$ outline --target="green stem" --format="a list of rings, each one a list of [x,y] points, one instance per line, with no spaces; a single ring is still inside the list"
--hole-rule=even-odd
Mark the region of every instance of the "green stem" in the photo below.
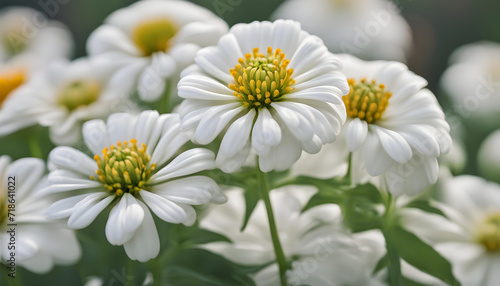
[[[350,152],[348,158],[348,168],[345,176],[344,177],[344,181],[348,182],[349,184],[349,186],[352,182],[351,174],[352,170],[352,152]]]
[[[135,276],[135,261],[131,260],[133,259],[128,259],[127,266],[127,270],[126,274],[127,278],[127,285],[130,286],[134,286]]]
[[[258,173],[260,185],[259,189],[266,208],[270,231],[274,248],[275,253],[279,268],[281,283],[282,286],[286,286],[287,284],[286,277],[287,263],[281,244],[279,237],[275,220],[269,195],[269,188],[268,184],[267,175],[258,168]]]
[[[171,80],[167,80],[165,90],[161,97],[160,102],[159,110],[160,114],[169,113],[169,107],[171,98],[171,91],[172,89],[171,84]]]
[[[401,271],[400,258],[389,233],[393,226],[393,214],[395,207],[395,201],[391,193],[388,193],[385,201],[386,207],[386,211],[384,216],[384,220],[383,233],[386,243],[387,257],[388,263],[389,279],[390,285],[404,285],[404,280],[403,282]]]
[[[38,140],[38,138],[35,131],[29,136],[28,141],[29,147],[31,155],[32,156],[38,158],[43,158],[43,156]]]
[[[153,262],[150,267],[153,275],[153,280],[154,286],[162,286],[163,284],[163,271],[166,267],[166,266],[172,262],[172,261],[177,255],[181,250],[181,249],[178,244],[174,244],[170,246],[172,247],[167,248],[166,252],[161,256],[157,259],[159,260]]]

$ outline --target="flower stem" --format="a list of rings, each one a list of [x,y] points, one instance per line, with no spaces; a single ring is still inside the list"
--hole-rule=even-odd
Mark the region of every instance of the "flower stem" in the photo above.
[[[38,158],[42,158],[43,156],[38,140],[38,138],[35,131],[34,133],[30,135],[28,139],[29,148],[30,150],[31,156]]]
[[[276,224],[269,195],[269,188],[268,184],[267,175],[258,168],[258,174],[260,185],[259,189],[266,208],[270,231],[274,248],[275,253],[279,268],[281,283],[282,286],[286,286],[287,284],[286,278],[287,262],[280,242]]]
[[[129,286],[134,286],[135,276],[135,261],[129,258],[127,264],[127,272],[126,270],[127,284]]]
[[[348,158],[348,168],[346,173],[344,177],[344,181],[348,182],[350,185],[352,182],[352,178],[351,174],[352,170],[352,152],[350,152]]]
[[[398,253],[394,246],[392,239],[389,233],[392,227],[393,223],[393,213],[395,206],[395,201],[389,192],[387,198],[385,202],[386,206],[386,212],[384,218],[384,222],[383,233],[386,243],[387,256],[389,275],[389,281],[390,285],[403,285],[403,282],[401,272],[400,258]]]
[[[167,80],[165,90],[160,100],[159,110],[160,114],[168,113],[170,112],[169,107],[171,99],[171,90],[172,92],[171,84],[171,80]]]

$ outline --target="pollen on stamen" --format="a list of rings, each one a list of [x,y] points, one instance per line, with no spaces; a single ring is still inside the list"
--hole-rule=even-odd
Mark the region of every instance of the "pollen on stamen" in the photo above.
[[[381,118],[389,103],[389,99],[392,97],[392,93],[386,90],[384,83],[377,84],[375,78],[368,82],[366,78],[361,78],[359,82],[354,79],[350,78],[348,82],[350,88],[350,92],[342,98],[346,107],[347,115],[352,118],[358,118],[367,122],[368,123],[372,123]]]
[[[108,191],[114,193],[118,196],[122,196],[125,193],[130,193],[134,195],[142,189],[149,189],[148,181],[157,164],[150,164],[150,155],[146,154],[147,145],[142,143],[140,148],[138,148],[136,139],[132,139],[128,141],[119,141],[116,145],[111,145],[110,148],[103,148],[103,152],[102,157],[98,155],[93,156],[98,168],[95,172],[99,177],[90,176],[92,180],[100,181]]]
[[[279,49],[273,50],[272,46],[266,49],[267,55],[260,53],[258,48],[252,49],[252,53],[245,54],[245,58],[238,59],[238,63],[234,69],[230,69],[230,73],[235,81],[227,86],[234,91],[232,94],[242,101],[243,105],[252,108],[259,108],[269,106],[272,102],[281,100],[284,95],[292,91],[295,81],[292,77],[293,73],[293,69],[287,69],[290,60],[286,59],[286,55]]]

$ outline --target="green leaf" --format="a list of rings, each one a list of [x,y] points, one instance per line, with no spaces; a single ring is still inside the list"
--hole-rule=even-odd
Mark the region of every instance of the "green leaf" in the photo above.
[[[354,232],[359,232],[377,228],[381,228],[382,222],[382,218],[377,206],[383,201],[377,188],[370,184],[366,184],[364,185],[359,185],[351,189],[345,191],[345,200],[342,205],[341,205],[344,217],[344,223]]]
[[[248,275],[249,272],[243,267],[233,263],[221,256],[215,254],[203,249],[189,249],[183,251],[179,256],[178,254],[172,264],[163,270],[163,281],[168,283],[168,285],[174,285],[178,286],[185,285],[240,285],[255,286],[254,282]]]
[[[424,211],[430,213],[440,215],[446,217],[446,215],[439,209],[431,205],[431,202],[427,200],[416,200],[412,201],[405,206],[407,208],[416,208]]]
[[[260,198],[259,191],[258,193],[257,189],[253,189],[253,190],[245,188],[244,196],[245,198],[245,214],[244,218],[243,223],[240,230],[241,232],[244,231],[248,223],[249,219],[253,212]]]
[[[415,235],[407,231],[400,226],[396,226],[385,230],[384,232],[390,239],[389,243],[394,247],[399,255],[407,262],[420,270],[433,276],[451,285],[459,285],[453,275],[451,264],[429,245],[424,242]]]

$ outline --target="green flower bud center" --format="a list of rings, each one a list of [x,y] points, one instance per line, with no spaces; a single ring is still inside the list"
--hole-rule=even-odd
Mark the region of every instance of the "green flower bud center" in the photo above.
[[[392,97],[392,93],[385,90],[385,86],[382,84],[377,84],[375,80],[368,82],[364,78],[359,82],[353,79],[348,79],[348,83],[350,87],[350,91],[347,95],[343,96],[343,101],[346,107],[347,115],[352,118],[357,118],[364,120],[368,123],[372,123],[380,118],[385,111],[389,103],[389,99]]]
[[[65,106],[68,110],[72,111],[82,106],[86,106],[94,102],[98,99],[100,92],[100,86],[97,82],[91,81],[82,80],[72,82],[63,88],[58,97],[60,105]]]
[[[171,39],[175,36],[178,31],[178,28],[176,24],[168,19],[161,18],[163,19],[154,19],[145,21],[136,26],[132,33],[132,39],[136,46],[140,49],[144,56],[149,56],[156,52],[164,52],[168,51],[171,45]]]
[[[17,69],[19,70],[7,70],[0,73],[0,107],[1,107],[5,99],[9,96],[11,92],[17,88],[25,82],[25,71]]]
[[[94,155],[94,159],[97,163],[98,168],[96,171],[97,177],[91,176],[91,179],[102,182],[107,190],[121,197],[125,193],[130,193],[134,195],[142,189],[149,190],[148,181],[157,165],[153,164],[149,165],[151,157],[146,153],[147,147],[144,143],[138,148],[136,139],[131,139],[130,142],[124,141],[103,149],[102,154],[102,158],[98,155]]]
[[[240,58],[234,69],[230,69],[230,73],[234,79],[234,83],[228,85],[229,88],[234,91],[233,94],[241,100],[245,106],[252,108],[259,108],[269,106],[271,102],[278,101],[286,94],[290,92],[295,81],[292,77],[293,69],[286,69],[291,60],[285,59],[286,55],[278,48],[273,52],[272,48],[268,46],[267,55],[260,53],[258,48],[254,48],[252,53],[247,53],[244,58]]]
[[[478,231],[477,237],[477,241],[481,244],[486,248],[488,252],[500,252],[500,213],[493,213],[486,217],[479,226]]]
[[[11,23],[12,27],[8,30],[2,38],[2,44],[6,51],[8,55],[13,56],[17,55],[24,51],[28,45],[30,39],[24,35],[22,28],[24,24],[22,23]]]

